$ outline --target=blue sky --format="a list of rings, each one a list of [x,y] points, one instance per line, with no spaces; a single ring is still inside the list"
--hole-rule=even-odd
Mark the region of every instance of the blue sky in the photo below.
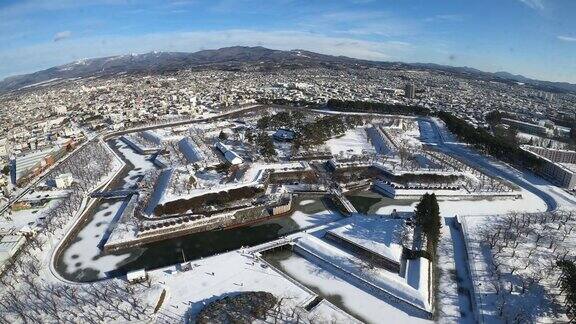
[[[386,61],[425,62],[474,67],[487,71],[506,71],[546,80],[576,82],[576,0],[486,0],[480,1],[458,0],[260,0],[188,0],[156,1],[146,0],[0,0],[0,78],[39,70],[85,58],[155,51],[192,51],[238,45],[259,45],[276,49],[305,49],[323,53]]]

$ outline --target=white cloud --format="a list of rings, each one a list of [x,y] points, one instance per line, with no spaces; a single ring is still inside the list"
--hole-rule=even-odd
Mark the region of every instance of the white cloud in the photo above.
[[[409,43],[396,41],[370,41],[344,37],[333,37],[309,32],[293,31],[262,31],[233,29],[229,30],[198,32],[180,32],[156,33],[133,37],[106,37],[76,38],[63,42],[50,42],[19,48],[0,50],[0,61],[13,62],[13,64],[0,66],[0,78],[18,73],[31,72],[70,62],[82,58],[91,58],[125,54],[130,53],[142,53],[154,51],[177,51],[190,52],[206,49],[214,49],[229,46],[262,46],[274,49],[288,50],[293,49],[303,49],[330,55],[342,55],[357,58],[373,60],[384,60],[399,59],[412,50],[413,46]],[[28,58],[23,61],[22,57]]]
[[[566,36],[561,35],[557,36],[558,39],[562,41],[569,42],[576,42],[576,37]]]
[[[545,0],[518,0],[521,2],[531,8],[537,10],[542,10],[545,8],[544,1]]]
[[[440,14],[442,15],[437,15],[424,19],[424,21],[429,22],[434,22],[438,21],[443,22],[441,21],[448,22],[461,22],[465,19],[462,15],[454,14]]]
[[[56,33],[53,38],[54,42],[57,42],[66,39],[70,37],[72,33],[69,31],[62,31],[57,33]]]
[[[35,13],[49,11],[57,11],[71,9],[93,5],[104,5],[125,4],[127,0],[52,0],[23,0],[17,1],[9,5],[3,6],[0,11],[0,17],[18,17]]]
[[[323,14],[307,18],[303,21],[306,26],[329,33],[336,33],[341,35],[360,36],[373,36],[396,37],[417,35],[421,33],[421,29],[420,22],[414,19],[410,19],[400,18],[386,11],[377,11],[358,10],[354,11],[339,11],[323,13]]]

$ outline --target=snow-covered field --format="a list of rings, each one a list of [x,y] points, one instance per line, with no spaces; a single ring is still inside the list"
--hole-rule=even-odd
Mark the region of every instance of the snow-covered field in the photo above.
[[[309,228],[309,227],[327,223],[338,220],[342,218],[342,216],[328,210],[320,212],[312,213],[308,213],[301,211],[297,210],[289,217],[297,223],[300,228]]]
[[[27,226],[30,228],[36,227],[35,226],[42,223],[41,218],[45,216],[47,211],[57,204],[60,199],[53,199],[44,205],[38,208],[31,208],[17,211],[13,211],[11,215],[8,215],[8,213],[3,214],[0,218],[0,232],[10,229],[19,230]]]
[[[371,268],[369,264],[359,259],[352,254],[340,248],[312,235],[303,235],[296,239],[296,244],[295,251],[316,263],[315,259],[320,259],[322,264],[326,263],[338,269],[340,273],[345,273],[350,280],[354,282],[369,283],[370,287],[374,288],[375,294],[382,296],[386,296],[390,295],[404,302],[404,304],[390,298],[389,302],[397,303],[399,308],[407,310],[413,307],[427,311],[431,309],[427,299],[428,285],[428,280],[419,283],[423,290],[418,287],[413,287],[408,283],[409,279],[408,276],[402,277],[397,273],[382,268],[376,267]],[[423,278],[428,278],[427,273]]]
[[[419,130],[420,140],[425,143],[432,143],[437,142],[437,135],[434,131],[430,122],[428,121],[420,121],[418,122]]]
[[[558,286],[559,270],[555,263],[562,258],[572,259],[575,257],[576,237],[573,232],[576,228],[576,212],[560,212],[523,214],[519,213],[503,216],[470,217],[463,219],[462,224],[473,264],[472,272],[476,287],[481,316],[487,321],[554,322],[566,320],[561,298],[557,296],[560,291]]]
[[[369,154],[375,151],[367,136],[365,128],[361,127],[347,130],[343,136],[337,138],[333,138],[327,141],[326,144],[332,154],[337,156],[340,155],[344,156],[355,155],[360,155],[364,152]]]
[[[394,219],[372,218],[357,216],[353,216],[350,220],[339,227],[329,230],[329,233],[342,238],[382,256],[388,259],[399,263],[401,258],[403,249],[402,244],[402,235],[404,223],[404,219]]]
[[[93,215],[93,219],[79,232],[74,241],[66,250],[62,256],[62,260],[66,265],[66,272],[70,275],[78,271],[98,272],[97,276],[91,275],[91,277],[102,278],[106,277],[105,272],[115,270],[117,265],[128,257],[128,255],[121,256],[109,255],[101,256],[101,251],[98,245],[104,233],[109,226],[111,221],[120,210],[124,201],[116,201],[114,202],[107,202],[100,205],[98,211]],[[75,278],[82,280],[82,275],[74,275]]]
[[[439,204],[441,215],[445,217],[449,217],[467,215],[486,215],[503,214],[515,211],[532,212],[541,211],[545,211],[547,208],[546,204],[537,196],[529,191],[523,190],[521,199],[498,199],[500,198],[477,200],[467,200],[463,199],[449,200],[439,200]],[[414,210],[418,202],[415,202],[410,205],[399,206],[397,205],[385,206],[378,209],[376,214],[389,214],[395,209],[399,212],[410,212]]]
[[[150,161],[148,156],[139,154],[133,150],[126,144],[117,140],[117,148],[124,157],[127,160],[135,166],[123,179],[123,184],[122,188],[129,188],[138,182],[140,177],[146,173],[146,171],[150,170],[155,168],[154,164]]]
[[[158,318],[168,322],[181,322],[186,314],[190,314],[192,318],[209,302],[232,293],[247,291],[265,291],[273,293],[277,298],[284,298],[286,308],[290,310],[307,303],[315,295],[290,281],[265,264],[247,254],[238,251],[224,254],[195,262],[192,270],[185,272],[178,271],[176,267],[170,267],[153,271],[151,275],[153,281],[162,283],[167,291],[167,299],[159,313]],[[307,320],[316,323],[348,323],[352,320],[345,314],[334,310],[324,304],[319,310],[309,314]],[[230,263],[237,266],[230,267]]]

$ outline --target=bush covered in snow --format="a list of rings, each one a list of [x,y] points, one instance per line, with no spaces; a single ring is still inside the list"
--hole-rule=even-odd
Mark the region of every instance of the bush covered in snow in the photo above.
[[[269,311],[276,305],[277,299],[273,294],[266,292],[245,292],[232,296],[228,296],[210,303],[199,313],[196,319],[196,323],[200,324],[217,323],[252,323],[256,320],[265,320]]]

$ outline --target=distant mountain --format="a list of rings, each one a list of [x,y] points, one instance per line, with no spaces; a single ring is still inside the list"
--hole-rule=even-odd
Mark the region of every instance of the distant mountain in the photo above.
[[[302,50],[282,51],[269,49],[262,47],[243,47],[237,46],[211,50],[205,50],[193,53],[173,52],[155,52],[143,54],[134,54],[82,60],[29,74],[8,77],[0,82],[0,92],[12,91],[32,86],[56,82],[65,79],[106,76],[122,73],[160,73],[180,70],[188,68],[206,68],[210,67],[233,70],[242,68],[246,64],[256,64],[259,69],[273,69],[281,66],[290,67],[332,66],[345,64],[357,64],[365,61],[348,58],[325,55]]]
[[[371,67],[377,67],[393,69],[418,69],[442,71],[446,73],[453,73],[466,77],[512,82],[523,82],[555,91],[576,91],[576,85],[571,84],[533,80],[503,72],[489,73],[466,67],[454,67],[435,64],[409,64],[398,62],[379,62],[356,59],[340,56],[325,55],[303,50],[282,51],[269,49],[262,47],[248,47],[237,46],[211,50],[205,50],[193,53],[173,52],[155,52],[143,54],[134,54],[82,60],[29,74],[9,77],[0,82],[0,92],[4,92],[53,83],[76,78],[107,76],[125,73],[162,73],[191,68],[196,69],[216,68],[225,70],[256,69],[262,71],[280,68],[329,67],[352,67],[356,68]]]
[[[503,82],[516,82],[528,84],[540,90],[555,92],[572,92],[576,93],[576,84],[573,84],[565,82],[559,82],[545,81],[528,78],[524,76],[501,71],[492,73],[490,72],[486,72],[470,67],[456,67],[436,64],[428,63],[414,63],[409,65],[411,65],[419,68],[437,70],[459,74],[463,76],[468,75],[477,78]]]
[[[545,81],[528,78],[521,75],[517,75],[506,72],[495,72],[494,75],[503,79],[513,80],[519,82],[528,84],[539,87],[543,90],[552,91],[557,91],[562,90],[570,92],[576,92],[576,84],[573,84],[565,82],[559,82]]]

